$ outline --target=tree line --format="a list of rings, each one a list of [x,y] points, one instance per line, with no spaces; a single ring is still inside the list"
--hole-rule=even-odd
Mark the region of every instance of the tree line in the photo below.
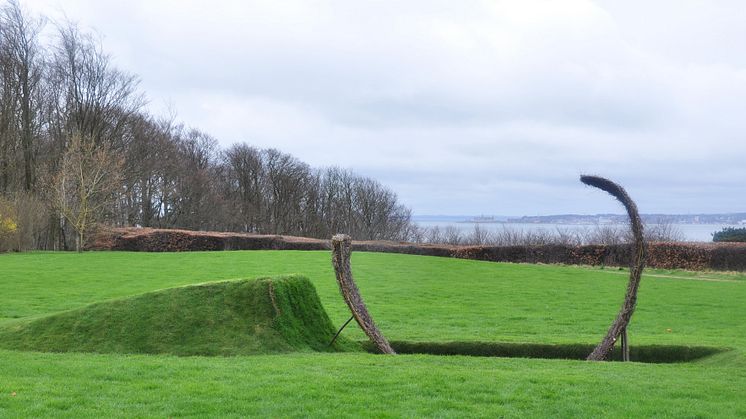
[[[52,23],[23,9],[16,0],[0,3],[0,236],[6,248],[68,249],[82,246],[95,224],[282,234],[326,238],[343,231],[358,239],[404,240],[411,232],[410,209],[400,203],[395,193],[376,181],[341,168],[313,168],[289,154],[272,148],[260,149],[241,142],[222,150],[211,135],[168,118],[157,117],[146,112],[144,95],[139,89],[137,76],[117,68],[96,37],[72,22]],[[54,34],[50,41],[42,42],[42,31],[51,29]]]

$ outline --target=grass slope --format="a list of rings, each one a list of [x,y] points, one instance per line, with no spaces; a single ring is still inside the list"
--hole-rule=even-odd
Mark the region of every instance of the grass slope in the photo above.
[[[582,344],[596,344],[602,337],[622,303],[627,281],[626,270],[497,263],[420,256],[356,252],[351,256],[355,279],[374,319],[389,339],[427,342],[464,341]],[[351,315],[339,294],[329,252],[301,251],[227,251],[221,252],[146,253],[115,252],[5,254],[0,257],[0,323],[77,308],[107,299],[127,297],[159,289],[217,280],[298,274],[308,277],[316,287],[319,297],[333,324],[340,327]],[[746,274],[707,273],[694,275],[687,272],[645,270],[639,294],[637,310],[630,326],[630,344],[746,347]],[[355,340],[362,340],[366,337],[353,322],[342,334]]]
[[[585,361],[425,355],[380,356],[363,353],[308,353],[225,357],[67,353],[63,354],[0,350],[0,417],[237,417],[256,416],[335,417],[470,416],[493,417],[746,417],[746,401],[741,394],[746,386],[746,275],[646,270],[629,336],[633,350],[644,345],[672,345],[735,348],[691,363],[661,364],[623,363],[589,363]],[[600,339],[621,305],[627,279],[625,271],[542,265],[503,264],[406,255],[354,253],[352,263],[357,283],[376,322],[391,340],[409,342],[415,352],[429,342],[460,342],[480,351],[493,349],[472,342],[592,345]],[[341,325],[350,315],[338,292],[328,252],[242,251],[168,254],[110,252],[0,255],[0,328],[114,298],[124,298],[164,288],[217,280],[303,273],[315,286],[322,305],[335,325]],[[355,340],[365,339],[353,321],[342,335]]]
[[[326,348],[335,331],[321,304],[312,283],[303,276],[282,277],[210,283],[162,290],[132,297],[98,303],[73,310],[0,326],[0,347],[10,349],[63,352],[72,351],[108,353],[159,353],[181,355],[247,355],[297,351],[328,351],[340,348]]]

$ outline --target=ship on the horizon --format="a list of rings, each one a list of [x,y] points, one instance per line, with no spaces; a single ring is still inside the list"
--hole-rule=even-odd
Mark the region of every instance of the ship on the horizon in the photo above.
[[[480,215],[482,216],[477,216],[467,220],[464,222],[471,223],[493,223],[498,222],[495,218],[494,216],[488,216]]]

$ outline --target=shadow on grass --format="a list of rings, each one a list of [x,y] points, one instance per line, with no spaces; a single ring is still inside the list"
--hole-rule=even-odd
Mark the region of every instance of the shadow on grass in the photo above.
[[[583,360],[591,353],[595,346],[590,344],[542,344],[520,343],[482,342],[422,342],[392,341],[391,344],[395,351],[400,354],[460,355],[488,357],[506,357]],[[648,345],[630,346],[630,358],[632,362],[655,363],[672,363],[689,362],[727,351],[729,349],[722,348],[699,346]],[[621,350],[616,348],[611,352],[610,361],[621,361]],[[363,346],[367,352],[376,353],[376,348],[368,342],[364,342]]]

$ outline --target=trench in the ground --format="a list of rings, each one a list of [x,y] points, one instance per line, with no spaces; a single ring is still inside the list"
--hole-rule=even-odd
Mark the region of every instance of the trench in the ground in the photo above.
[[[462,355],[485,357],[506,357],[529,358],[583,360],[591,353],[595,346],[590,344],[547,344],[492,342],[427,342],[391,341],[391,345],[398,354]],[[648,363],[673,363],[690,362],[727,351],[727,348],[700,346],[670,345],[632,345],[630,349],[630,361]],[[609,358],[610,361],[622,361],[622,356],[620,347],[615,347]],[[363,346],[367,352],[377,353],[377,349],[370,342],[364,342]]]

